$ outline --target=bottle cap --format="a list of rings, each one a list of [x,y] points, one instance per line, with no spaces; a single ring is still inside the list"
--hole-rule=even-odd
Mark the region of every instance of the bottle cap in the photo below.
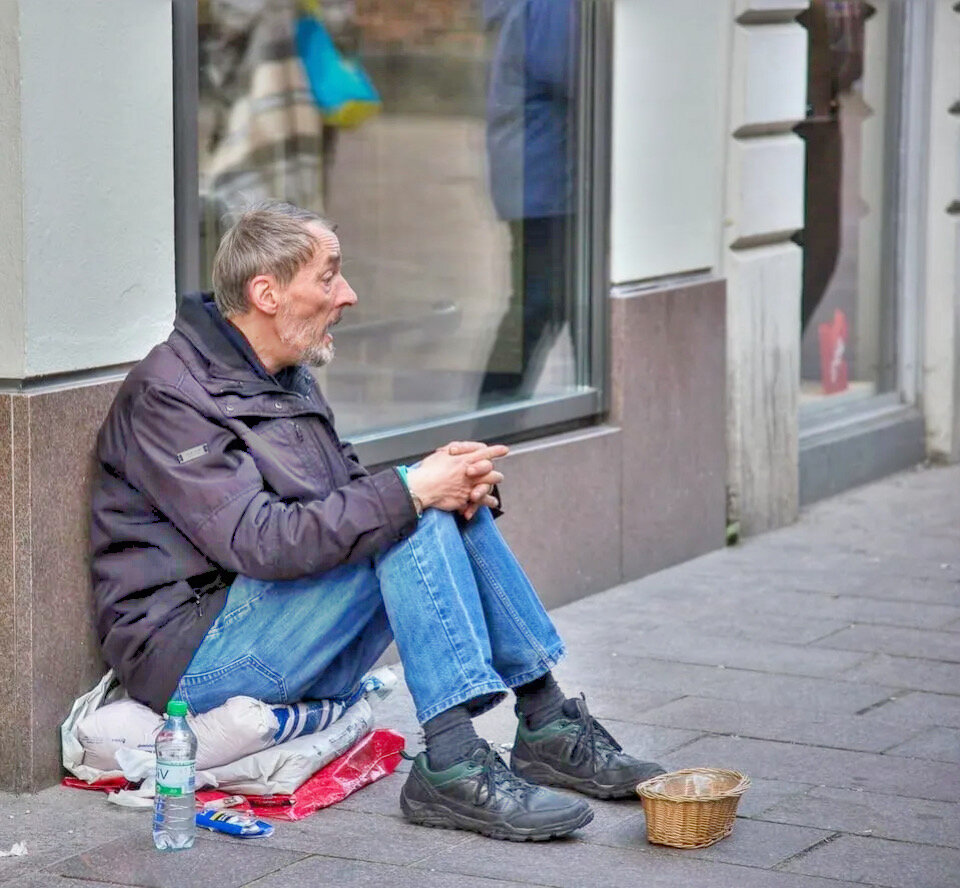
[[[166,711],[169,716],[186,716],[188,712],[188,708],[186,702],[181,700],[169,700]]]

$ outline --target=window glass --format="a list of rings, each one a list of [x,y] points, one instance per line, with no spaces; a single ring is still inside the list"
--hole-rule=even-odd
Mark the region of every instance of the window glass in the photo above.
[[[890,148],[895,148],[896,112],[892,99],[896,93],[889,81],[890,55],[902,52],[888,2],[870,4],[857,0],[814,0],[806,16],[809,38],[809,116],[797,129],[806,142],[807,166],[802,325],[801,402],[808,409],[861,399],[891,390],[896,386],[893,290],[890,279],[893,199],[891,172],[897,167]]]
[[[199,4],[200,101],[198,118],[202,273],[209,288],[209,268],[220,236],[238,209],[264,198],[282,198],[318,211],[337,224],[344,252],[344,272],[360,299],[335,330],[336,360],[317,373],[348,434],[373,433],[491,408],[566,397],[588,378],[588,355],[576,344],[589,342],[585,296],[574,284],[582,251],[577,240],[578,59],[580,54],[580,3],[568,0],[208,0]]]

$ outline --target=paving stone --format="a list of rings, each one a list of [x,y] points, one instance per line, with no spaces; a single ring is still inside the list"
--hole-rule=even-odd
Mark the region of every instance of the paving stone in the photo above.
[[[889,699],[895,692],[894,688],[857,682],[765,673],[747,670],[668,662],[624,655],[606,657],[602,668],[594,659],[589,665],[572,655],[563,674],[603,674],[608,682],[604,685],[595,684],[597,678],[591,677],[589,686],[567,681],[560,682],[566,687],[586,691],[588,701],[597,716],[636,721],[643,711],[684,696],[699,696],[765,705],[781,705],[786,699],[801,710],[831,711],[852,713]],[[659,703],[645,694],[646,690],[659,694]],[[596,700],[602,700],[603,711],[596,704]]]
[[[934,760],[947,763],[960,764],[960,729],[935,727],[918,734],[909,740],[892,748],[886,750],[887,754]]]
[[[839,587],[838,592],[834,594],[799,589],[778,591],[776,595],[757,596],[754,603],[760,610],[788,614],[808,615],[814,612],[817,616],[855,623],[876,623],[918,628],[939,629],[960,617],[960,607],[899,600],[876,599],[863,596],[839,594]]]
[[[955,802],[932,801],[860,791],[813,786],[807,793],[784,799],[763,811],[760,816],[765,820],[811,826],[848,833],[855,833],[908,842],[925,843],[960,848],[960,819]]]
[[[399,813],[399,794],[406,776],[395,773],[355,792],[337,805],[337,810],[352,811],[393,816]]]
[[[676,662],[728,667],[775,673],[819,677],[833,677],[863,662],[870,655],[866,653],[835,650],[824,656],[825,649],[703,634],[696,632],[673,633],[661,632],[645,632],[636,637],[635,649],[646,658]]]
[[[600,720],[613,719],[620,721],[636,722],[645,711],[661,706],[681,695],[668,689],[655,690],[633,685],[628,686],[611,684],[599,685],[576,680],[571,677],[571,671],[561,666],[556,673],[558,681],[567,691],[585,695],[590,712]],[[590,675],[590,681],[597,681],[596,675]]]
[[[336,806],[318,812],[309,818],[294,822],[276,822],[273,836],[256,840],[258,847],[308,853],[319,853],[325,856],[347,858],[404,865],[428,857],[441,850],[459,844],[465,836],[459,831],[430,829],[409,823],[404,819],[398,805],[393,815],[373,814],[344,810]],[[249,840],[216,835],[218,840],[247,847]]]
[[[669,854],[687,858],[696,858],[768,869],[816,844],[832,834],[827,831],[803,827],[737,818],[732,835],[707,848],[693,850],[665,849]],[[646,822],[643,814],[606,829],[598,834],[585,837],[585,841],[608,846],[630,848],[636,847],[638,840],[646,836]]]
[[[510,880],[523,873],[557,888],[582,888],[586,886],[602,886],[606,888],[677,888],[682,885],[706,888],[846,888],[854,883],[819,879],[694,858],[684,853],[649,845],[641,833],[634,848],[605,847],[601,850],[594,844],[570,839],[546,843],[500,843],[493,848],[490,841],[481,839],[440,854],[428,861],[430,869]]]
[[[957,888],[960,871],[960,850],[853,836],[842,836],[834,841],[816,848],[785,865],[786,871],[853,881],[891,888],[903,888],[907,886],[921,886],[925,888]]]
[[[704,614],[688,623],[689,628],[724,638],[754,638],[790,644],[807,644],[830,635],[847,627],[848,623],[844,621],[755,612],[751,611],[734,614]]]
[[[830,749],[806,745],[728,737],[708,737],[695,742],[683,750],[692,767],[728,767],[761,777],[937,800],[952,801],[960,797],[960,773],[939,763],[869,753]]]
[[[26,842],[29,854],[21,858],[0,858],[0,884],[4,881],[13,861],[17,861],[17,872],[39,869],[80,852],[91,846],[122,836],[151,834],[150,818],[141,812],[110,805],[102,793],[53,787],[38,794],[15,796],[0,793],[0,847],[7,851],[15,842]]]
[[[11,880],[4,883],[19,888],[117,888],[117,883],[96,882],[85,880],[69,879],[49,872],[39,871],[19,875],[15,881]]]
[[[673,755],[674,751],[682,748],[702,736],[704,732],[693,730],[686,730],[647,724],[638,724],[605,717],[603,725],[629,754],[646,761],[662,761]]]
[[[91,848],[86,852],[59,862],[50,868],[52,872],[75,879],[87,879],[143,888],[181,888],[185,885],[215,885],[219,888],[238,888],[260,877],[276,871],[302,858],[303,854],[266,847],[245,845],[241,853],[231,853],[229,866],[225,866],[226,843],[218,836],[212,839],[198,837],[194,847],[187,852],[177,853],[158,852],[154,847],[151,835],[147,833],[123,840],[117,840]]]
[[[864,719],[872,721],[904,721],[919,728],[925,725],[936,725],[960,728],[960,700],[957,696],[926,693],[922,692],[912,692],[898,695],[879,706],[863,714]]]
[[[539,883],[528,879],[522,882],[497,880],[458,875],[455,879],[449,873],[427,869],[414,869],[403,867],[314,856],[293,864],[278,872],[258,880],[249,888],[314,888],[325,885],[334,885],[338,888],[369,888],[373,886],[388,886],[392,888],[450,888],[453,884],[458,888],[512,888],[521,884],[535,888]]]
[[[878,654],[871,660],[850,669],[843,676],[850,680],[884,684],[900,688],[947,694],[960,694],[960,663],[943,663],[931,660],[915,659]]]
[[[741,798],[738,808],[738,817],[765,819],[765,811],[771,807],[812,789],[812,784],[760,778],[751,776],[751,785]],[[804,825],[818,825],[816,824],[800,824]]]
[[[881,752],[913,735],[916,729],[906,725],[863,721],[860,716],[820,711],[799,711],[794,708],[756,704],[742,704],[696,697],[686,697],[645,713],[643,717],[651,723],[690,728],[696,726],[707,732],[855,750]]]
[[[822,647],[858,651],[880,652],[905,657],[911,657],[960,663],[960,640],[955,633],[872,625],[854,625],[820,640],[815,645]]]

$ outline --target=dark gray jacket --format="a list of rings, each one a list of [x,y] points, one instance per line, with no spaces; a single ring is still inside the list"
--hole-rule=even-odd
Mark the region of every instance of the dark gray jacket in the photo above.
[[[131,371],[121,388],[100,431],[97,446],[99,469],[92,496],[92,569],[98,633],[105,661],[115,668],[129,694],[159,712],[165,706],[202,639],[225,603],[227,587],[237,573],[261,579],[298,578],[367,559],[413,532],[418,518],[404,483],[393,468],[369,475],[349,446],[338,439],[331,410],[306,368],[293,368],[285,386],[264,371],[248,346],[236,346],[204,295],[184,297],[172,335]]]

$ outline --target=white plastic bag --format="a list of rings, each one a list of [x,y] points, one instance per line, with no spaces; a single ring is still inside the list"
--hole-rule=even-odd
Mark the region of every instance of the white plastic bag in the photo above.
[[[197,768],[204,769],[218,766],[259,751],[271,745],[278,730],[278,721],[270,705],[249,697],[233,697],[215,709],[197,716],[188,716],[188,722],[198,739]],[[165,719],[147,707],[129,698],[107,704],[81,717],[76,724],[76,734],[84,750],[83,765],[105,771],[117,768],[116,752],[120,749],[136,749],[151,752]]]
[[[367,697],[386,698],[398,682],[390,668],[382,668],[369,675],[363,685],[364,696],[341,714],[340,703],[333,703],[332,715],[340,717],[325,729],[270,746],[279,724],[271,706],[251,698],[235,697],[222,706],[190,720],[198,736],[197,787],[260,795],[291,793],[315,772],[336,758],[373,729],[374,719]],[[111,669],[91,691],[77,699],[61,729],[64,768],[89,784],[105,778],[122,777],[132,782],[144,781],[138,789],[110,795],[111,802],[146,808],[154,794],[153,777],[154,766],[153,741],[163,719],[144,706],[128,699],[116,700],[122,695]],[[130,718],[126,725],[116,718],[125,714]],[[91,745],[85,750],[81,735]]]

